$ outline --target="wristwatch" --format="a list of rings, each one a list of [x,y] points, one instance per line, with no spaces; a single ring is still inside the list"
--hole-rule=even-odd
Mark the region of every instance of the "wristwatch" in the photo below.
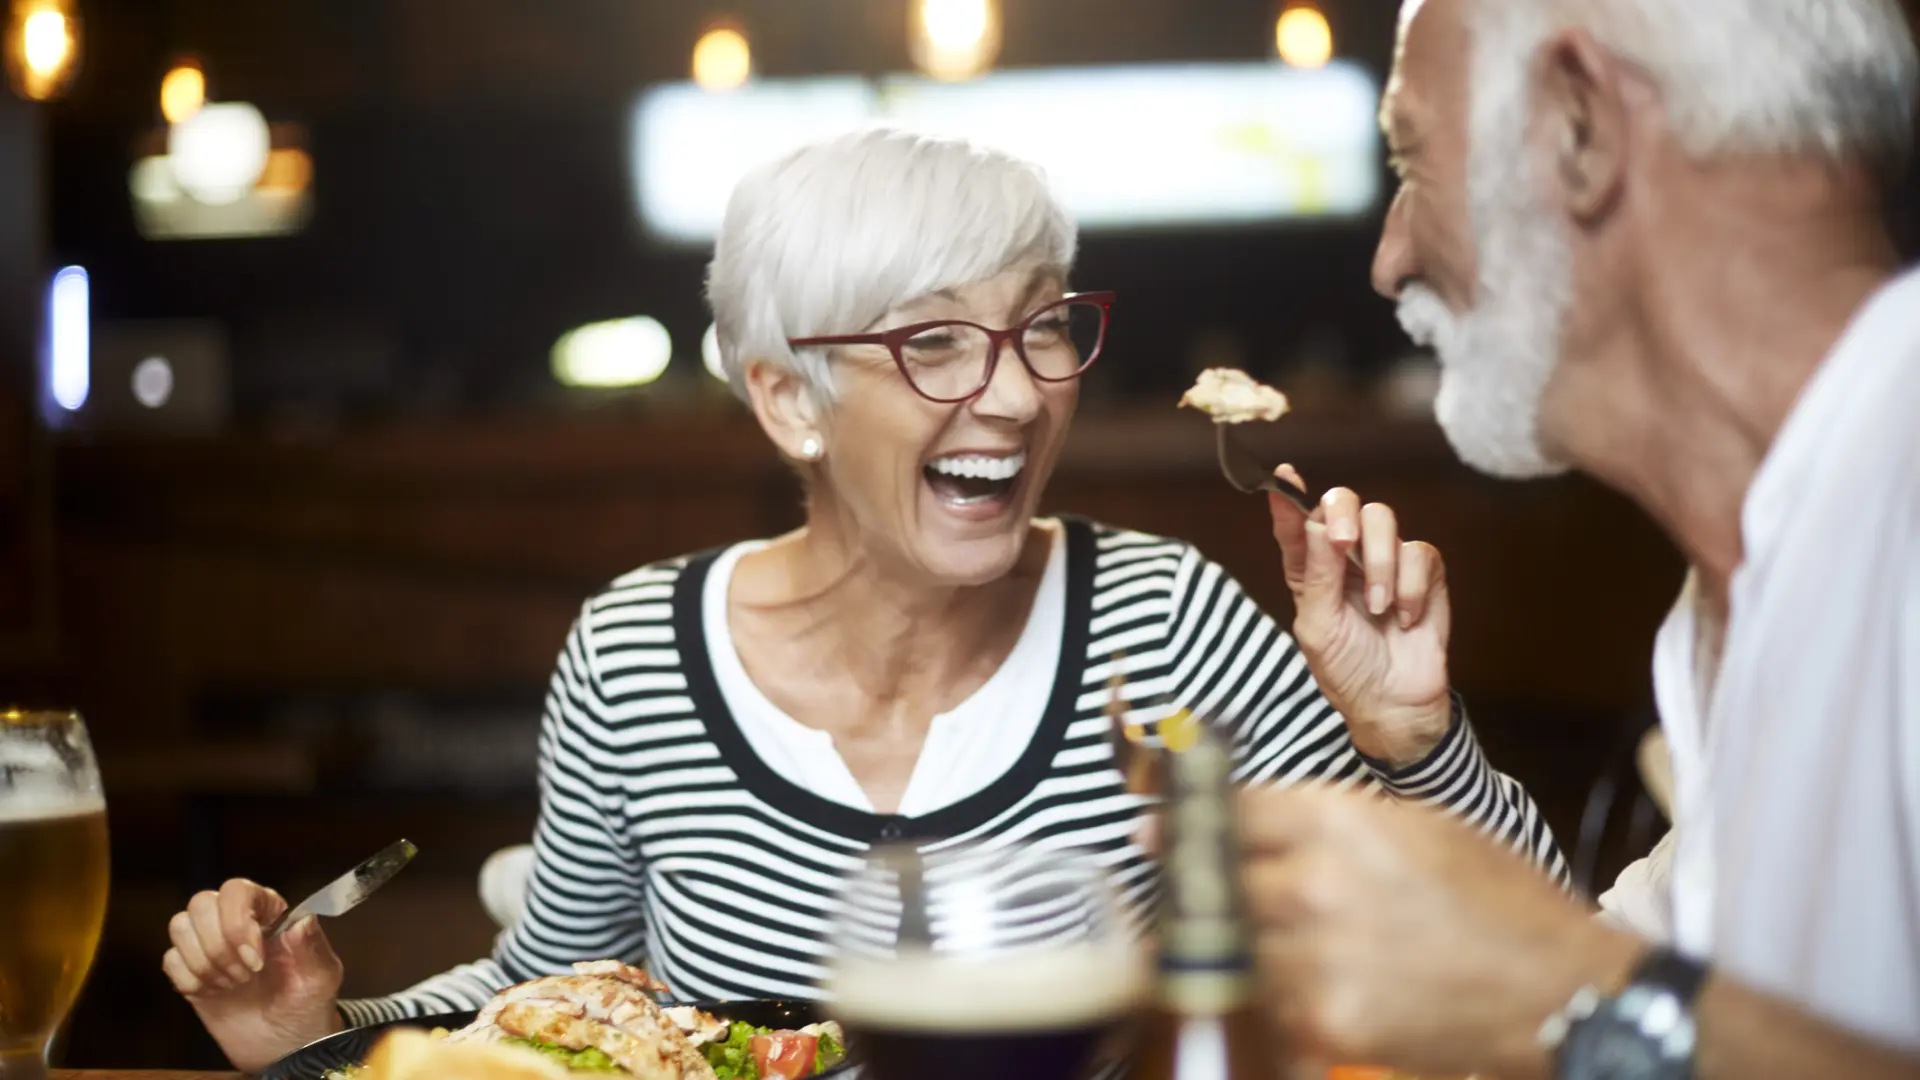
[[[1564,1009],[1544,1023],[1539,1034],[1540,1044],[1553,1056],[1555,1080],[1692,1080],[1696,1030],[1691,1006],[1707,974],[1707,966],[1664,948],[1655,948],[1641,959],[1621,992],[1608,998],[1592,985],[1578,991]]]

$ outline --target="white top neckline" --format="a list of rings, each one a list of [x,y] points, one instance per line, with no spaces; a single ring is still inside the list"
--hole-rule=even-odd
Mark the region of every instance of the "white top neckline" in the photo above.
[[[1031,742],[1048,705],[1060,663],[1066,601],[1066,546],[1064,531],[1055,521],[1040,521],[1050,537],[1049,557],[1021,635],[1007,658],[982,686],[953,709],[935,716],[896,814],[912,817],[939,811],[983,790],[1013,767]],[[801,723],[776,706],[748,676],[732,639],[727,614],[727,599],[732,575],[741,557],[767,546],[764,540],[733,544],[715,558],[702,595],[702,619],[711,665],[725,705],[752,750],[780,776],[824,799],[871,813],[875,808],[840,755],[829,732]]]

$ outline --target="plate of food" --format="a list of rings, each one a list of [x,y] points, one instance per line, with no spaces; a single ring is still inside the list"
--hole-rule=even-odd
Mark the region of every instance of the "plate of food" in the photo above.
[[[635,1077],[641,1080],[810,1080],[846,1072],[844,1035],[812,1002],[773,1000],[658,1002],[666,987],[640,969],[613,960],[574,964],[574,974],[545,977],[507,987],[479,1010],[420,1017],[339,1032],[294,1051],[258,1074],[259,1080],[387,1080],[414,1071],[420,1057],[440,1049],[491,1062],[501,1075]],[[392,1035],[405,1053],[387,1053],[376,1068],[368,1064]]]

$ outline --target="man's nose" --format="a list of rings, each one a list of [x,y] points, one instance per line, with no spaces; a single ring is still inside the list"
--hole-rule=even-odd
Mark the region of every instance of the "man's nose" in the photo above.
[[[1395,197],[1388,210],[1371,267],[1372,285],[1376,292],[1390,300],[1397,299],[1404,284],[1418,276],[1418,264],[1415,258],[1409,229],[1407,201],[1403,188]]]

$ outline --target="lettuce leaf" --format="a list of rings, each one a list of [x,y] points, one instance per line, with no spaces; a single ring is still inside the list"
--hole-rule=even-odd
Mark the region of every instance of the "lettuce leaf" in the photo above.
[[[707,1059],[719,1080],[759,1080],[758,1067],[751,1050],[751,1041],[755,1035],[768,1033],[772,1029],[758,1028],[753,1025],[736,1021],[731,1024],[727,1041],[710,1043],[705,1047]]]
[[[607,1055],[597,1048],[575,1050],[534,1039],[512,1037],[502,1041],[510,1044],[522,1046],[532,1049],[556,1061],[571,1070],[582,1072],[617,1073],[624,1071]]]
[[[845,1048],[836,1041],[832,1035],[823,1032],[818,1035],[813,1071],[816,1075],[839,1064],[846,1056]]]

